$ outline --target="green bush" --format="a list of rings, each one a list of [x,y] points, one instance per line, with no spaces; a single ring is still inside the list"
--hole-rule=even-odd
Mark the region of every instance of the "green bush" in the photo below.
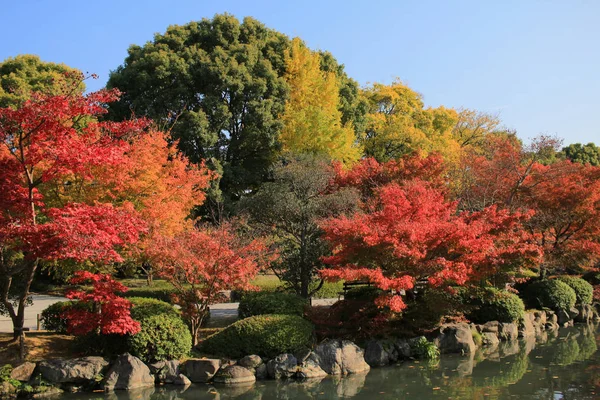
[[[593,297],[593,286],[582,278],[571,276],[562,276],[557,279],[565,283],[575,291],[576,295],[576,304],[591,304]]]
[[[416,358],[421,359],[434,360],[439,358],[440,352],[438,348],[434,343],[429,341],[425,337],[421,337],[416,340],[410,345],[412,352]]]
[[[192,338],[189,330],[180,317],[162,313],[157,315],[145,317],[141,323],[141,331],[135,335],[131,336],[128,341],[129,352],[148,363],[165,360],[181,358],[189,354],[192,346]]]
[[[66,319],[62,318],[62,314],[71,308],[78,308],[89,309],[91,305],[75,301],[64,301],[52,304],[42,311],[40,319],[42,325],[46,330],[58,333],[65,334],[67,333],[67,323]]]
[[[500,290],[492,288],[477,291],[475,297],[470,300],[470,304],[475,308],[468,314],[468,318],[475,323],[484,323],[490,321],[497,321],[505,323],[511,323],[519,320],[524,317],[525,307],[523,301],[517,295],[504,290]]]
[[[294,294],[282,292],[247,292],[241,299],[238,310],[238,314],[241,319],[256,315],[273,314],[303,315],[305,306],[308,304],[306,300]]]
[[[526,304],[530,308],[542,309],[543,308],[549,308],[556,311],[561,310],[568,310],[575,305],[576,299],[576,293],[568,284],[556,279],[546,280],[535,281],[527,286],[522,294]]]
[[[200,346],[200,350],[209,354],[234,358],[238,358],[251,354],[257,354],[264,357],[274,357],[282,353],[293,352],[304,347],[310,347],[313,335],[313,325],[308,321],[298,316],[292,315],[281,315],[269,314],[250,317],[236,322],[223,330],[207,338]]]
[[[600,285],[600,271],[589,271],[582,276],[582,280],[583,279],[593,285]]]
[[[169,316],[180,317],[180,312],[170,304],[166,302],[152,298],[136,297],[132,297],[128,299],[132,303],[131,312],[132,319],[139,321],[152,316],[165,314]]]

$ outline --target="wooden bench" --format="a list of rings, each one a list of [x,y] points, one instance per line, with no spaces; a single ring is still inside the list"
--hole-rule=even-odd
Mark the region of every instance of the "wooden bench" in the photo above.
[[[365,286],[370,287],[372,282],[368,281],[363,281],[357,280],[355,281],[345,281],[343,284],[343,290],[342,292],[338,292],[338,299],[339,301],[343,295],[345,297],[346,293],[351,289],[357,287]]]

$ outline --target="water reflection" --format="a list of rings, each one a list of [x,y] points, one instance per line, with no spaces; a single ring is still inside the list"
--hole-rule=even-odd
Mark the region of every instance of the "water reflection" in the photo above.
[[[600,339],[597,326],[577,326],[554,332],[542,332],[536,341],[534,337],[516,342],[503,342],[493,348],[480,349],[477,353],[465,357],[446,355],[438,363],[412,362],[385,368],[373,369],[367,374],[349,376],[344,378],[330,377],[299,382],[293,381],[267,381],[248,386],[193,385],[186,389],[165,386],[137,392],[121,392],[105,395],[64,395],[75,400],[98,398],[117,400],[233,399],[246,400],[281,399],[341,399],[345,398],[362,399],[449,399],[560,399],[579,400],[600,398],[600,355],[597,350]]]

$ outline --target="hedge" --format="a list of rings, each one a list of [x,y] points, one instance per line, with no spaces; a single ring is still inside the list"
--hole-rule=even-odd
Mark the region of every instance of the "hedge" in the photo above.
[[[576,277],[572,276],[562,276],[557,279],[565,283],[575,291],[576,297],[576,304],[591,304],[593,297],[593,292],[594,288],[591,284],[581,278]]]
[[[180,317],[180,312],[170,304],[166,302],[152,298],[136,297],[132,297],[128,299],[132,304],[131,311],[131,315],[133,319],[140,321],[145,318],[161,314],[164,314],[175,317]]]
[[[50,305],[42,311],[40,318],[41,323],[44,328],[49,331],[63,334],[67,334],[67,319],[62,318],[62,314],[70,308],[77,307],[87,309],[91,308],[87,304],[75,301],[62,301]]]
[[[523,291],[522,296],[526,304],[530,308],[538,308],[536,309],[548,308],[555,311],[562,310],[568,310],[574,306],[576,301],[576,293],[570,286],[560,280],[554,279],[548,280],[544,280],[536,281],[526,286]]]
[[[302,348],[311,346],[313,335],[313,325],[308,321],[298,316],[290,315],[267,314],[254,316],[238,321],[221,331],[205,339],[200,345],[199,350],[215,356],[223,356],[233,358],[240,358],[251,354],[255,354],[265,357],[271,358],[283,353],[295,351]]]
[[[500,290],[492,288],[478,291],[475,297],[471,298],[470,302],[475,308],[468,314],[468,318],[475,323],[484,323],[490,321],[498,321],[504,323],[511,323],[519,320],[524,317],[525,309],[524,303],[517,295],[504,290]]]
[[[192,346],[192,339],[191,334],[188,328],[179,316],[174,316],[168,313],[164,313],[146,317],[141,321],[141,331],[135,335],[129,337],[128,342],[129,353],[138,357],[147,363],[173,359],[178,359],[188,355]]]
[[[282,292],[246,292],[243,296],[240,302],[238,310],[238,314],[241,319],[256,315],[271,314],[282,314],[302,316],[304,313],[304,307],[308,304],[307,300],[300,297],[294,294]]]

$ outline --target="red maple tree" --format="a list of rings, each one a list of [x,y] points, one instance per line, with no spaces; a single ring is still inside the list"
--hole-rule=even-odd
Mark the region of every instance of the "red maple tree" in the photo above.
[[[21,334],[24,321],[24,311],[35,272],[41,260],[73,259],[105,262],[122,260],[119,250],[138,241],[140,232],[146,229],[144,222],[139,218],[132,205],[125,202],[114,205],[91,198],[80,201],[61,196],[53,189],[70,187],[75,181],[85,181],[90,188],[102,184],[102,179],[94,173],[97,169],[123,164],[129,145],[128,140],[143,131],[148,123],[142,120],[119,123],[98,121],[96,117],[106,112],[106,103],[117,100],[119,92],[102,90],[85,95],[69,92],[55,96],[35,94],[19,108],[0,108],[0,303],[13,321],[15,338]]]
[[[457,213],[457,202],[447,201],[447,190],[439,183],[441,178],[431,175],[427,181],[421,179],[431,168],[427,162],[418,162],[412,157],[402,163],[404,167],[402,173],[397,173],[393,179],[371,185],[373,195],[364,202],[362,210],[351,216],[331,219],[322,224],[326,239],[334,250],[332,255],[324,260],[332,267],[322,271],[322,276],[328,279],[368,280],[388,293],[377,300],[380,306],[387,306],[394,311],[400,311],[406,306],[399,293],[412,288],[416,280],[427,279],[430,285],[440,287],[486,281],[501,286],[517,271],[534,263],[540,257],[540,252],[532,237],[523,227],[523,222],[531,218],[529,214],[500,210],[495,205],[474,213]],[[360,175],[365,169],[359,164],[359,171],[346,172],[346,176],[358,175],[354,182],[374,182],[372,171],[378,168],[368,168],[366,179],[361,179]],[[425,172],[407,170],[428,166]]]
[[[210,305],[226,299],[222,291],[235,289],[242,290],[252,289],[250,282],[260,270],[266,267],[270,259],[267,247],[261,239],[245,240],[235,232],[230,222],[217,227],[209,226],[185,231],[173,238],[165,238],[155,241],[153,246],[148,249],[152,262],[159,267],[159,275],[175,286],[174,302],[181,306],[183,316],[190,324],[194,344],[197,344],[199,329],[208,314]]]
[[[63,316],[67,321],[68,332],[75,335],[85,335],[93,332],[100,334],[134,335],[140,331],[140,323],[132,318],[130,314],[131,302],[117,295],[116,292],[123,293],[129,289],[106,274],[95,274],[85,271],[77,271],[69,282],[73,284],[79,284],[92,283],[93,287],[92,291],[73,291],[67,294],[67,298],[77,300],[89,306],[85,308],[81,307],[72,308],[65,312]]]

